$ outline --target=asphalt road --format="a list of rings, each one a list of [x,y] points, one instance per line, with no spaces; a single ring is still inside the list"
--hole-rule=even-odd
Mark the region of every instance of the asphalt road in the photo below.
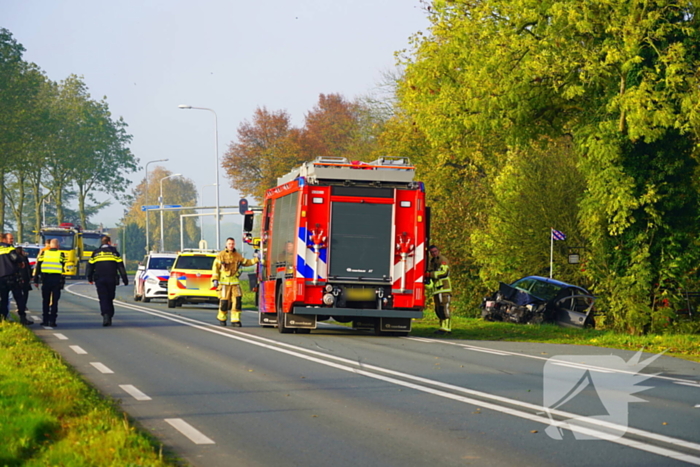
[[[668,357],[591,347],[375,336],[324,323],[309,334],[279,334],[275,328],[259,328],[254,310],[243,313],[243,328],[217,327],[214,308],[206,305],[167,309],[165,302],[134,303],[131,286],[117,288],[117,313],[112,327],[102,327],[94,288],[86,283],[69,283],[60,301],[56,329],[32,326],[36,333],[100,391],[118,400],[125,411],[187,461],[196,466],[344,466],[505,465],[560,466],[625,465],[644,466],[700,464],[700,364]],[[30,293],[29,310],[40,310],[39,293]]]

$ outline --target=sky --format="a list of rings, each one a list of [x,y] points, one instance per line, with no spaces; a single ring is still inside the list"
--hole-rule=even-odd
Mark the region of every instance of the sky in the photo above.
[[[409,47],[409,38],[418,31],[427,29],[428,22],[419,0],[133,0],[109,1],[81,0],[0,0],[0,27],[7,28],[26,49],[24,60],[36,63],[52,81],[60,81],[72,74],[82,76],[94,100],[105,97],[114,118],[123,117],[133,138],[130,148],[140,162],[140,171],[130,177],[136,184],[143,179],[146,162],[166,158],[170,161],[149,164],[149,171],[159,164],[192,180],[208,206],[215,204],[215,188],[216,172],[215,132],[218,128],[218,157],[222,157],[231,142],[236,142],[238,125],[251,119],[256,107],[288,111],[295,126],[302,126],[305,114],[317,104],[319,94],[339,93],[349,100],[377,92],[385,74],[396,69],[395,52]],[[220,167],[220,205],[237,205],[240,197]],[[123,207],[113,206],[90,220],[113,227],[123,215]],[[180,110],[179,104],[210,108],[217,114],[201,110]]]

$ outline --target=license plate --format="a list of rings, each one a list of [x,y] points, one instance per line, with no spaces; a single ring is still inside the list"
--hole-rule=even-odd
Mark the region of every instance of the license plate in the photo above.
[[[375,291],[373,289],[357,288],[351,288],[345,290],[345,296],[347,300],[352,301],[370,301],[375,299],[376,295]]]

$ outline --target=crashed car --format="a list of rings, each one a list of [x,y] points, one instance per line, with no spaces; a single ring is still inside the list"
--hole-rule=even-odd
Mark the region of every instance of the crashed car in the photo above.
[[[499,290],[490,297],[485,298],[482,303],[482,319],[489,321],[498,321],[535,324],[542,323],[554,323],[567,327],[594,327],[594,307],[595,297],[584,288],[563,282],[539,276],[527,276],[510,284],[500,283]]]

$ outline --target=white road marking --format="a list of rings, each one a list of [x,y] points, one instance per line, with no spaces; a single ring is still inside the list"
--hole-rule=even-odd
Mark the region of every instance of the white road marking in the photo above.
[[[565,367],[567,367],[579,369],[584,369],[590,371],[604,373],[613,373],[613,371],[609,370],[603,370],[598,368],[592,367],[585,365],[570,364],[554,362],[553,365]]]
[[[49,326],[48,326],[44,326],[42,327],[46,330],[51,330],[54,328]]]
[[[674,384],[682,385],[685,386],[699,388],[700,390],[700,383],[696,383],[684,382],[676,381],[678,382],[674,382]]]
[[[68,347],[70,348],[77,354],[86,354],[89,353],[80,347],[81,346],[76,345],[72,345]]]
[[[109,368],[105,365],[99,362],[90,362],[90,364],[103,374],[113,374],[114,372]]]
[[[509,354],[498,351],[490,350],[479,348],[475,348],[465,347],[466,350],[469,350],[479,352],[492,354],[495,355],[506,356]]]
[[[68,337],[60,333],[54,333],[55,336],[60,340],[68,340]]]
[[[200,321],[118,301],[120,306],[208,332],[341,370],[379,380],[464,403],[488,409],[544,424],[557,426],[621,445],[694,464],[700,465],[700,458],[643,442],[610,434],[613,433],[627,433],[640,437],[700,452],[700,444],[687,441],[568,412],[562,411],[445,383],[367,364],[359,364],[355,361],[311,350],[231,329],[224,330],[213,324],[205,324]],[[496,401],[506,405],[522,407],[537,412],[532,413],[488,402],[459,395],[453,393],[458,392]],[[370,371],[387,374],[429,385],[418,384],[378,374]],[[547,413],[567,420],[559,421],[535,413]],[[95,301],[95,298],[68,290],[71,294]],[[607,368],[598,368],[583,364],[588,369],[611,370]],[[503,352],[512,355],[540,358],[508,352]],[[594,429],[588,426],[598,426],[609,431]],[[434,387],[447,389],[453,392],[446,392]],[[676,378],[666,377],[662,379],[679,380]],[[335,363],[329,360],[334,360],[342,363]],[[542,358],[542,360],[557,360]],[[587,425],[582,427],[579,423]]]
[[[144,393],[139,390],[133,385],[119,385],[119,387],[129,394],[135,399],[139,401],[145,401],[152,400],[152,398],[148,396]]]
[[[205,444],[215,444],[215,442],[190,425],[182,419],[165,419],[165,421],[193,442],[198,445]]]

